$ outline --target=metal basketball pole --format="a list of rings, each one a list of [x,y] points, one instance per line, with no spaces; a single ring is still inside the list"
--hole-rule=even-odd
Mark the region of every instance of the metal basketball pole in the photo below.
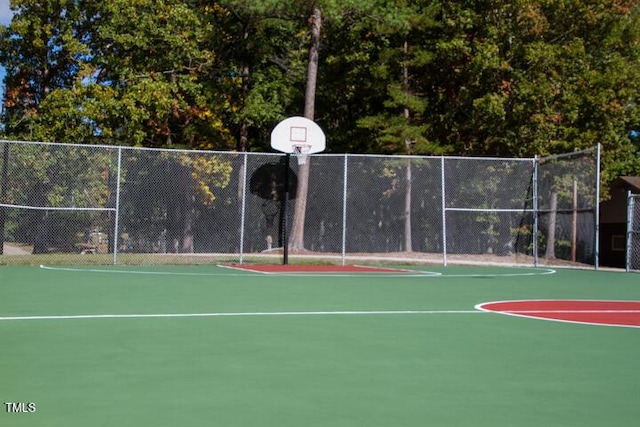
[[[285,166],[284,189],[284,195],[281,208],[283,220],[282,221],[282,230],[281,230],[283,249],[283,265],[288,265],[288,235],[287,231],[288,225],[288,215],[287,208],[289,197],[289,179],[290,157],[291,157],[290,153],[287,153],[285,159]]]

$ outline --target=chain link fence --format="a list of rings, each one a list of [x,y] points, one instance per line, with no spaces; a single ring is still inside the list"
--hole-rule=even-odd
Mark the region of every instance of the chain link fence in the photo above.
[[[627,199],[627,231],[626,254],[626,270],[640,272],[640,195],[629,192]]]
[[[0,231],[4,245],[0,263],[22,254],[31,263],[100,264],[126,264],[251,262],[282,263],[286,258],[289,239],[302,237],[303,247],[290,250],[291,262],[377,262],[484,263],[536,265],[563,262],[597,265],[598,149],[594,149],[551,158],[520,159],[319,154],[308,157],[309,177],[306,198],[297,194],[301,166],[282,154],[191,151],[0,141],[1,160]],[[296,204],[305,201],[303,236],[291,236]]]
[[[598,240],[597,229],[599,221],[598,213],[599,187],[599,150],[571,153],[540,159],[536,176],[537,205],[533,208],[537,215],[538,231],[537,246],[541,261],[566,260],[598,266]]]
[[[531,159],[526,160],[478,158],[443,158],[446,252],[448,258],[457,260],[473,257],[479,261],[501,261],[533,263],[533,247],[531,243],[533,234],[532,210],[531,203],[535,161]]]

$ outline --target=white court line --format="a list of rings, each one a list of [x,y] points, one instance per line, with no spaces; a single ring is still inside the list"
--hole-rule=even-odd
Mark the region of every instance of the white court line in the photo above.
[[[104,319],[158,318],[187,318],[210,317],[259,317],[269,316],[274,317],[297,316],[340,316],[363,315],[405,315],[428,314],[486,314],[487,312],[476,310],[392,310],[388,311],[301,311],[279,312],[222,312],[200,313],[162,313],[140,314],[98,314],[76,315],[51,315],[29,316],[10,316],[0,317],[0,321],[50,320]]]
[[[492,311],[481,308],[480,309],[487,313],[492,313],[521,318],[548,321],[560,323],[578,324],[609,327],[640,328],[640,326],[631,324],[621,323],[611,323],[569,319],[560,319],[544,316],[544,314],[611,314],[640,313],[640,310],[528,310]]]
[[[332,276],[330,277],[364,277],[368,276],[379,277],[413,277],[440,276],[443,274],[438,272],[405,269],[386,267],[378,267],[355,265],[353,267],[366,268],[370,271],[359,271],[345,272],[341,273],[328,271],[311,271],[305,272],[301,271],[297,272],[293,271],[263,271],[254,269],[240,265],[233,265],[217,264],[218,267],[223,268],[246,272],[255,273],[259,275],[265,275],[278,276],[276,275],[303,277]]]
[[[556,274],[556,270],[548,268],[541,268],[537,271],[512,273],[484,274],[447,274],[439,272],[435,272],[415,270],[418,274],[401,273],[397,274],[389,273],[357,273],[343,274],[321,273],[266,273],[249,270],[235,269],[242,272],[243,273],[204,273],[182,272],[173,272],[126,270],[91,269],[64,267],[56,267],[40,265],[40,269],[55,271],[102,273],[129,274],[151,275],[184,276],[236,277],[242,276],[244,277],[251,276],[256,277],[277,275],[295,277],[317,277],[321,276],[334,277],[365,277],[388,278],[413,278],[417,277],[430,278],[445,278],[449,277],[460,278],[486,278],[509,277],[530,276]],[[220,265],[220,267],[234,269],[235,267]]]
[[[565,310],[498,310],[494,311],[488,310],[485,312],[491,313],[491,312],[499,314],[544,314],[548,313],[555,314],[557,313],[562,314],[574,314],[578,313],[595,314],[622,313],[640,313],[640,309],[622,309],[618,310],[614,309],[594,309],[574,310],[569,309]]]
[[[531,272],[511,273],[485,274],[446,274],[441,277],[454,277],[485,278],[506,277],[527,276],[546,275],[555,274],[558,272],[554,269],[548,268],[539,268],[539,270]]]
[[[95,269],[74,268],[68,267],[55,267],[40,265],[41,269],[53,271],[78,272],[101,273],[128,274],[155,275],[169,275],[192,276],[246,276],[246,274],[242,274],[204,273],[182,272],[172,272],[150,271],[127,270]]]
[[[205,273],[183,272],[168,272],[150,271],[128,270],[93,269],[62,267],[55,267],[40,265],[40,269],[55,271],[101,273],[129,274],[150,275],[183,276],[198,276],[221,277],[246,277],[251,276],[256,277],[274,275],[297,277],[316,277],[324,275],[332,277],[391,277],[395,278],[400,277],[431,277],[440,275],[442,273],[428,272],[422,272],[419,274],[408,274],[404,273],[400,274],[386,273],[387,274],[375,273],[330,274],[324,273],[268,273],[236,268],[239,273]],[[220,265],[220,267],[235,269],[232,267],[224,266]]]
[[[233,277],[246,277],[251,276],[255,277],[266,276],[273,276],[277,275],[281,276],[300,277],[317,277],[321,276],[336,277],[384,277],[388,278],[409,277],[439,277],[443,273],[423,271],[417,271],[418,274],[398,273],[344,273],[340,274],[330,273],[271,273],[233,267],[232,266],[218,265],[220,267],[238,271],[238,273],[204,273],[182,272],[168,272],[150,271],[128,270],[90,269],[86,268],[56,267],[40,265],[41,269],[53,271],[104,273],[152,275],[185,276]]]
[[[0,317],[0,321],[60,320],[115,319],[175,318],[235,317],[292,317],[315,316],[344,316],[373,315],[424,315],[457,314],[494,314],[519,315],[553,313],[571,314],[576,313],[604,313],[640,313],[640,310],[590,310],[521,310],[499,311],[475,310],[375,310],[371,311],[363,310],[337,311],[294,311],[272,312],[220,312],[198,313],[159,313],[107,314],[61,315],[8,316]],[[545,320],[555,320],[553,319],[541,319]]]

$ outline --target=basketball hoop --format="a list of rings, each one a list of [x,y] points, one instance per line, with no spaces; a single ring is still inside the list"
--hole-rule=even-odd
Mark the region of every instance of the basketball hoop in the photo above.
[[[278,151],[295,155],[298,161],[298,165],[304,165],[307,161],[307,155],[321,152],[325,150],[326,142],[326,138],[323,131],[316,123],[309,119],[295,116],[281,121],[273,130],[271,134],[271,147]]]
[[[293,149],[293,154],[295,154],[297,158],[298,164],[299,165],[304,165],[306,162],[307,157],[311,149],[311,145],[309,144],[294,144],[292,145]]]
[[[300,167],[299,172],[306,171],[306,175],[301,173],[301,185],[297,189],[306,188],[309,169],[306,156],[324,151],[326,146],[326,136],[320,127],[312,120],[305,117],[294,116],[281,121],[276,126],[271,133],[271,147],[276,150],[287,154],[286,158],[285,190],[285,202],[288,197],[288,185],[290,154],[294,154],[297,158],[298,163]],[[283,203],[283,209],[282,216],[284,224],[281,228],[283,247],[283,264],[288,264],[287,212],[287,203]],[[304,222],[304,210],[300,211],[306,207],[306,192],[301,192],[300,198],[296,200],[295,219],[301,217]]]

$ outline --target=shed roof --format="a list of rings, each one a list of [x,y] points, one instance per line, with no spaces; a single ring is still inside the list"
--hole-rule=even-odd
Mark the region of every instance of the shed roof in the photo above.
[[[621,181],[622,186],[626,187],[627,190],[631,190],[635,193],[640,193],[640,176],[622,176],[618,179]]]

